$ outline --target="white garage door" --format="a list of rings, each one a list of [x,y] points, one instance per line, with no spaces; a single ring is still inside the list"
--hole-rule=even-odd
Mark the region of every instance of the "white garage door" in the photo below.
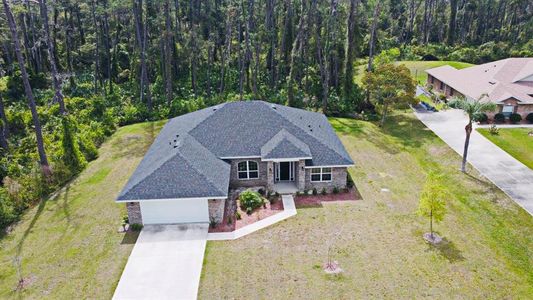
[[[208,201],[207,199],[192,199],[182,200],[176,199],[178,200],[155,201],[151,200],[140,202],[140,206],[142,215],[143,224],[170,224],[181,223],[204,222],[209,222]]]

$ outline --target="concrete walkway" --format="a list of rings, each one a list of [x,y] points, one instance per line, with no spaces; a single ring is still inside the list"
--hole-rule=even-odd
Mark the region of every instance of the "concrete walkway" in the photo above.
[[[146,225],[141,232],[132,251],[112,299],[196,299],[204,257],[208,228],[208,224],[183,224],[179,225]]]
[[[472,131],[468,155],[468,162],[476,168],[482,174],[497,186],[522,207],[533,216],[533,171],[481,135],[475,130]],[[461,110],[452,109],[435,113],[423,111],[416,111],[415,113],[418,118],[453,149],[462,156],[465,137],[465,132],[464,128],[467,123],[467,118]],[[457,169],[461,168],[458,164]]]
[[[276,223],[288,218],[297,214],[293,196],[289,194],[285,195],[282,195],[283,206],[284,208],[283,212],[278,213],[256,222],[231,232],[212,233],[208,233],[207,238],[209,240],[234,240]]]

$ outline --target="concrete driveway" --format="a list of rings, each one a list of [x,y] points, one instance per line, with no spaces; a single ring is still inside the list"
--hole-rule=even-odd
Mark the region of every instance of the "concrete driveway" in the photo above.
[[[113,299],[196,299],[202,267],[208,230],[208,224],[181,224],[177,225],[146,225],[141,232],[129,258],[113,297]]]
[[[533,171],[491,142],[474,130],[471,136],[469,150],[467,158],[469,162],[487,178],[513,199],[517,203],[533,216]],[[416,111],[415,113],[420,120],[452,148],[462,156],[465,137],[465,132],[464,128],[468,122],[467,118],[461,110],[450,109],[450,110],[435,113],[424,111]]]

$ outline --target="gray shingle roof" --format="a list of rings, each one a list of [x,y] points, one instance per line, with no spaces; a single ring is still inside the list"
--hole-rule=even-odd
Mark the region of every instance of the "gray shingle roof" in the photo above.
[[[154,142],[118,197],[118,201],[153,199],[207,197],[227,197],[230,173],[230,165],[222,158],[250,156],[261,157],[267,159],[304,157],[313,157],[305,164],[317,166],[353,165],[353,162],[333,130],[326,117],[321,114],[260,101],[248,101],[244,102],[231,102],[204,109],[174,118],[168,121]]]
[[[311,158],[311,152],[307,144],[304,143],[284,129],[281,129],[277,134],[272,137],[269,141],[265,143],[261,149],[261,158],[263,159],[300,158]]]

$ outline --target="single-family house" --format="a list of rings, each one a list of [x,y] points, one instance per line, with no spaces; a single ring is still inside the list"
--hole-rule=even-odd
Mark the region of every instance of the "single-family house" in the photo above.
[[[325,188],[330,191],[335,187],[344,188],[347,183],[347,167],[355,164],[323,114],[260,101],[241,101],[221,104],[170,119],[162,129],[116,200],[120,203],[126,203],[130,223],[157,224],[222,221],[225,203],[230,189],[242,187],[263,187],[267,190],[275,191],[280,187],[291,192]]]
[[[533,58],[510,58],[474,66],[458,70],[448,65],[426,70],[428,75],[427,80],[427,85],[435,92],[443,94],[448,98],[456,96],[462,96],[474,99],[478,99],[482,97],[481,101],[490,101],[498,104],[498,110],[488,116],[492,117],[495,113],[500,112],[507,116],[513,113],[519,113],[524,120],[528,114],[533,112]]]

